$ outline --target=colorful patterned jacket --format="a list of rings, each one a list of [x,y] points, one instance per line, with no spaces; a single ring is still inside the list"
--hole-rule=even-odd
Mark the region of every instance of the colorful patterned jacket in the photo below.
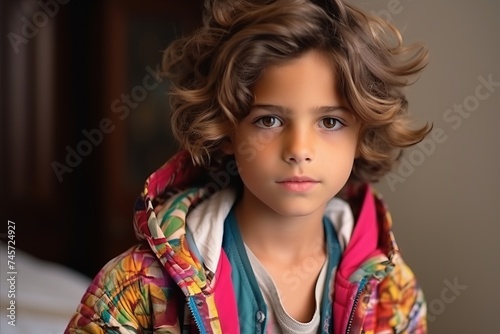
[[[186,220],[193,208],[213,199],[216,182],[207,187],[207,174],[203,169],[193,166],[187,152],[180,152],[148,178],[143,193],[136,204],[134,221],[135,231],[141,242],[107,264],[97,275],[84,295],[65,332],[66,333],[255,333],[262,329],[240,324],[231,278],[231,266],[222,248],[206,258],[193,249]],[[321,333],[426,333],[426,307],[423,296],[412,272],[403,261],[391,231],[391,218],[379,196],[367,185],[356,186],[348,185],[338,196],[348,202],[357,221],[344,251],[333,282],[332,325],[322,324]],[[224,214],[209,212],[203,219],[210,223],[224,218]],[[209,232],[204,241],[218,244],[220,237]],[[231,206],[222,202],[222,206]]]

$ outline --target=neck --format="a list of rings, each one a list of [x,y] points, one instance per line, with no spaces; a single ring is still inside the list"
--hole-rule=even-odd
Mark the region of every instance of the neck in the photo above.
[[[235,211],[236,216],[243,240],[252,251],[260,260],[264,260],[269,259],[272,255],[272,262],[277,261],[284,264],[296,262],[297,260],[311,255],[316,256],[325,254],[325,240],[323,222],[323,218],[324,206],[309,215],[303,216],[285,216],[278,213],[262,203],[257,203],[244,196],[236,206]]]

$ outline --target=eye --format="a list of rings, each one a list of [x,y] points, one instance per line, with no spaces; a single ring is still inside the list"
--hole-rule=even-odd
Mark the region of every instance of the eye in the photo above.
[[[274,128],[282,125],[282,123],[277,117],[271,116],[265,116],[256,120],[254,123],[255,124],[260,127],[265,128]]]
[[[327,130],[338,130],[345,126],[344,125],[344,124],[337,119],[335,118],[330,117],[326,117],[326,118],[321,119],[320,123],[320,127]]]

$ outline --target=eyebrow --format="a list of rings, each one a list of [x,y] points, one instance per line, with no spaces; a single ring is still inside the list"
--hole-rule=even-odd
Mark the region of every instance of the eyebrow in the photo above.
[[[292,111],[288,108],[280,105],[264,104],[255,104],[251,106],[250,111],[257,109],[261,109],[274,112],[281,114],[288,114]],[[350,109],[344,106],[321,106],[313,109],[319,114],[326,114],[337,111],[348,112],[350,113]]]

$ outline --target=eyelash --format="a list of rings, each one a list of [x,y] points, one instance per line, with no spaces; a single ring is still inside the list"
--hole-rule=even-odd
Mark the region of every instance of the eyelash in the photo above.
[[[272,129],[282,125],[283,123],[278,117],[272,116],[264,116],[255,120],[253,123],[259,127],[265,129]],[[326,120],[333,120],[335,123],[333,127],[331,128],[321,126],[319,127],[328,131],[335,131],[339,130],[345,126],[343,122],[336,118],[332,117],[325,117],[320,120],[320,124],[321,124]],[[261,122],[266,119],[271,119],[275,120],[271,126],[266,126]],[[273,126],[276,121],[280,123],[281,124],[277,126]]]

